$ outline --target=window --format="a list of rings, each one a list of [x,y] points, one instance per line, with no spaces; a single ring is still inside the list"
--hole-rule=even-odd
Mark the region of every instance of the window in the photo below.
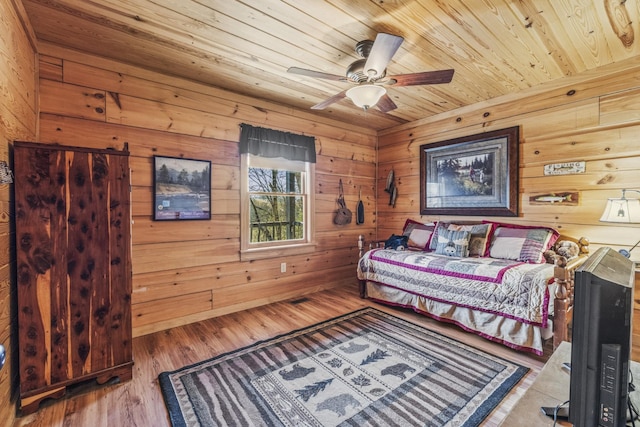
[[[315,142],[314,138],[297,135],[292,136],[302,138],[302,144],[288,133],[253,127],[243,124],[240,144],[241,162],[241,254],[243,259],[255,259],[279,256],[291,253],[301,253],[313,250],[313,185],[315,154]],[[309,156],[308,151],[312,151],[313,155]]]

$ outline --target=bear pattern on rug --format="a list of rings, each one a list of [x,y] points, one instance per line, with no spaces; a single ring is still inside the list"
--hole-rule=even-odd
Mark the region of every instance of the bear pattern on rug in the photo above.
[[[306,420],[305,414],[316,414],[317,419],[323,419],[323,425],[336,425],[396,389],[432,364],[431,360],[406,348],[398,346],[375,334],[370,333],[345,342],[279,369],[276,376],[272,371],[253,380],[252,384],[269,403],[272,408],[289,408],[281,411],[280,417],[288,419],[291,423],[299,423],[305,420],[312,424],[312,419]]]

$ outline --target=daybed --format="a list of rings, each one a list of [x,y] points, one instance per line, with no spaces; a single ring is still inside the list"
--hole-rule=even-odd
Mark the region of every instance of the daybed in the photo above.
[[[379,247],[379,242],[374,242],[364,254],[365,243],[361,235],[359,243],[361,251],[357,270],[361,295],[381,303],[409,308],[439,320],[453,323],[466,330],[516,349],[542,354],[545,340],[554,337],[554,349],[564,340],[568,340],[567,330],[571,315],[573,272],[586,258],[589,242],[585,239],[574,239],[561,235],[551,228],[489,222],[477,223],[454,223],[441,221],[436,224],[423,224],[408,219],[403,231],[407,244],[401,250]]]

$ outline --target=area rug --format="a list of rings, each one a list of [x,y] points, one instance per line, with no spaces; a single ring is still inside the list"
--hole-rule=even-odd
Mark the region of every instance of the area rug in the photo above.
[[[373,308],[365,308],[313,326],[298,330],[171,372],[162,372],[158,378],[173,426],[427,426],[478,426],[527,372],[528,368],[513,363]]]

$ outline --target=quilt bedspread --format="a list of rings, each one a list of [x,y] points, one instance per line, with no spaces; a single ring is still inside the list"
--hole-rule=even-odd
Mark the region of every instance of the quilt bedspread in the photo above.
[[[549,296],[547,285],[553,277],[553,264],[530,264],[507,260],[488,258],[455,258],[428,252],[375,249],[364,254],[358,265],[358,278],[390,286],[434,300],[496,314],[534,325],[545,327],[548,318]]]

